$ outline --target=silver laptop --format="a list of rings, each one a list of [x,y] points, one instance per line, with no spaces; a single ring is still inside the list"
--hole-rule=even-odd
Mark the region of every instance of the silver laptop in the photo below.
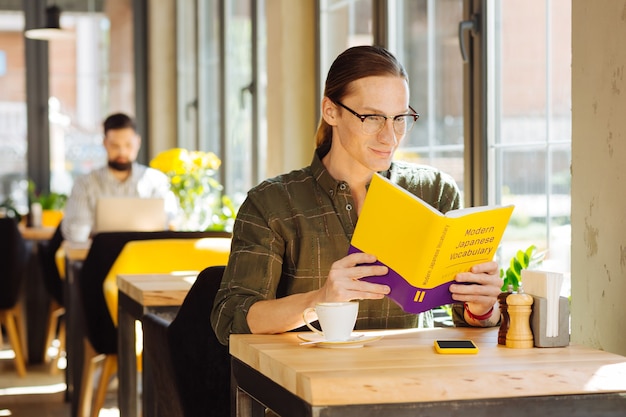
[[[95,233],[101,232],[124,231],[159,231],[167,229],[167,217],[163,198],[114,197],[104,197],[98,199],[96,203],[95,220]]]

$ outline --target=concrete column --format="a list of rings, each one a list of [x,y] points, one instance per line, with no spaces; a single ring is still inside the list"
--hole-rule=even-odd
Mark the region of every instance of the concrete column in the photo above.
[[[586,0],[572,0],[572,116],[572,255],[571,276],[572,288],[571,341],[626,356],[626,333],[623,326],[626,316],[624,301],[626,290],[626,196],[624,184],[626,170],[623,162],[626,158],[626,27],[626,9],[623,2],[590,2]]]
[[[160,0],[156,2],[148,2],[148,11],[148,129],[150,136],[150,152],[149,159],[153,158],[159,151],[176,146],[177,130],[176,118],[177,114],[177,95],[176,82],[177,78],[176,63],[176,0]]]

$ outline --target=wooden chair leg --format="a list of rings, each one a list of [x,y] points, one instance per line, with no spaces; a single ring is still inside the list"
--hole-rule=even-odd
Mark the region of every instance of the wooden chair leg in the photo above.
[[[59,366],[58,368],[59,361],[62,355],[65,351],[66,341],[66,328],[65,321],[61,318],[59,325],[58,335],[59,345],[57,353],[55,357],[51,359],[50,368],[50,372],[53,376],[59,372]]]
[[[78,412],[80,417],[86,417],[90,415],[91,406],[93,395],[93,380],[96,366],[99,356],[95,351],[90,342],[86,339],[84,339],[84,357],[81,388],[80,392],[78,393],[79,397],[78,404]]]
[[[0,323],[4,323],[7,335],[15,356],[14,360],[17,373],[20,377],[24,377],[26,373],[25,361],[18,330],[19,324],[19,319],[17,316],[17,312],[18,308],[14,308],[9,310],[0,311]]]
[[[55,301],[51,300],[48,314],[47,333],[45,345],[45,350],[43,353],[44,357],[42,358],[45,363],[49,359],[47,353],[48,348],[51,346],[55,338],[58,328],[60,324],[60,317],[64,312],[64,308]]]
[[[106,397],[107,390],[111,379],[117,372],[118,364],[118,359],[117,355],[109,354],[105,357],[102,367],[101,376],[96,391],[96,395],[93,402],[91,413],[91,417],[98,417],[100,411],[103,407]]]
[[[18,303],[12,310],[15,318],[15,322],[16,328],[20,342],[21,352],[22,350],[22,357],[25,364],[29,361],[28,355],[27,332],[24,317],[24,309],[22,305]]]
[[[47,323],[46,327],[47,331],[43,354],[43,361],[47,363],[48,357],[48,350],[52,344],[56,331],[57,319],[54,313],[54,301],[51,301],[49,306],[48,313]]]

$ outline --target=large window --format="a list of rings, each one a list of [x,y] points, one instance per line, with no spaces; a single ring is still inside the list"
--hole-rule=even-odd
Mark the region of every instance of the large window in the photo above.
[[[452,175],[463,193],[465,181],[464,170],[463,101],[463,72],[462,61],[459,49],[457,26],[462,17],[462,3],[457,0],[419,1],[401,1],[389,14],[389,47],[405,66],[408,73],[411,92],[411,104],[421,116],[415,127],[405,139],[395,158],[434,166]]]
[[[135,99],[133,65],[132,8],[128,0],[107,0],[104,10],[94,10],[94,3],[78,2],[63,10],[60,27],[73,35],[65,39],[37,40],[26,40],[23,33],[26,25],[23,11],[0,11],[0,203],[9,196],[23,214],[28,211],[27,182],[35,173],[37,190],[49,190],[69,194],[75,177],[107,162],[102,143],[102,121],[109,113],[120,111],[135,115]],[[27,101],[30,111],[47,111],[48,126],[40,131],[36,124],[27,123]],[[27,155],[49,155],[49,164],[32,164]],[[35,76],[47,80],[45,93],[38,84],[26,78]],[[37,69],[29,72],[25,70],[27,63]]]
[[[223,161],[221,172],[226,193],[238,203],[242,202],[248,189],[265,177],[264,161],[265,137],[264,121],[265,57],[264,8],[264,1],[244,0],[225,1],[221,0],[181,0],[177,3],[178,17],[178,85],[179,145],[193,149],[215,152]]]
[[[137,116],[135,102],[134,55],[132,0],[108,0],[104,2],[77,2],[63,9],[61,27],[76,34],[72,39],[28,42],[41,42],[48,72],[45,67],[34,64],[49,80],[49,94],[44,98],[26,98],[25,64],[24,15],[21,11],[0,12],[0,103],[0,146],[4,150],[0,156],[0,196],[11,196],[17,200],[23,213],[27,211],[26,180],[30,169],[42,170],[46,184],[37,184],[40,188],[69,193],[75,176],[89,171],[106,162],[102,142],[101,122],[110,112],[121,111]],[[177,32],[177,145],[195,150],[212,151],[223,160],[220,176],[228,194],[237,203],[242,201],[247,190],[265,177],[265,63],[264,1],[251,0],[178,0],[176,4]],[[27,117],[26,102],[39,101],[34,108],[49,108],[49,144],[46,131],[35,134],[38,142],[35,147],[38,155],[50,155],[50,169],[27,162]],[[104,9],[92,10],[96,4]]]
[[[514,204],[516,208],[504,238],[500,255],[500,262],[507,262],[516,251],[534,245],[547,252],[544,268],[562,272],[570,272],[570,177],[571,141],[570,46],[571,22],[570,2],[566,0],[550,0],[527,2],[503,2],[492,0],[402,0],[382,2],[351,0],[321,0],[320,5],[320,85],[335,55],[354,44],[372,44],[377,40],[395,53],[409,72],[412,105],[421,115],[416,126],[397,151],[396,158],[432,165],[449,173],[455,178],[469,204]],[[475,16],[477,20],[473,35],[465,34],[467,61],[463,61],[459,40],[459,22]]]
[[[26,105],[24,48],[25,44],[22,33],[24,21],[22,14],[18,12],[0,12],[0,204],[10,197],[19,209],[25,212],[27,208],[25,184],[26,172],[26,157],[27,145],[26,134],[27,122]]]
[[[75,177],[86,173],[106,163],[106,154],[102,145],[102,122],[110,113],[120,111],[135,115],[132,55],[132,37],[125,32],[116,31],[133,18],[129,7],[112,14],[119,20],[121,15],[123,21],[110,20],[104,13],[63,14],[63,29],[74,30],[74,38],[48,41],[49,63],[50,96],[48,107],[50,122],[50,189],[69,194]],[[111,44],[117,45],[114,51],[109,50]],[[115,8],[115,2],[109,2],[111,8]]]
[[[548,251],[544,267],[568,272],[570,268],[570,221],[571,201],[570,197],[571,123],[571,2],[567,0],[546,0],[527,2],[489,2],[491,13],[487,13],[488,26],[494,29],[487,53],[493,56],[492,65],[487,70],[495,82],[493,114],[488,115],[494,118],[494,129],[489,132],[489,154],[492,159],[494,179],[489,192],[497,203],[515,204],[516,209],[505,239],[512,251],[533,244]]]

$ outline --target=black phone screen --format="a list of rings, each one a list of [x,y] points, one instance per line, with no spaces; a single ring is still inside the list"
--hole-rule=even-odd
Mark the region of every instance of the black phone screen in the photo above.
[[[454,348],[475,348],[475,346],[473,342],[469,340],[438,340],[437,342],[441,348],[445,349]]]

